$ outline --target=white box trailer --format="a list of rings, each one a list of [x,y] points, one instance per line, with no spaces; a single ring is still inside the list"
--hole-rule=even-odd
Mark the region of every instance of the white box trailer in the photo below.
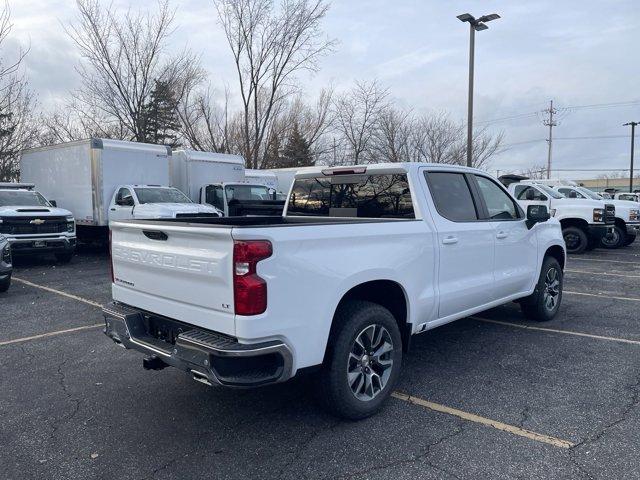
[[[306,171],[313,171],[311,170],[317,167],[287,167],[289,168],[270,169],[264,171],[272,173],[276,176],[277,180],[277,191],[280,193],[288,194],[297,173],[303,173]]]
[[[181,149],[174,151],[170,159],[170,185],[182,191],[194,202],[200,203],[200,191],[202,187],[212,184],[243,182],[245,177],[244,160],[241,156]]]
[[[108,227],[108,208],[116,187],[123,184],[160,185],[165,186],[169,184],[169,160],[171,153],[170,147],[134,142],[93,138],[85,140],[26,150],[22,152],[20,163],[20,181],[34,183],[36,187],[46,198],[56,201],[58,206],[72,212],[76,220],[79,237],[84,227]]]

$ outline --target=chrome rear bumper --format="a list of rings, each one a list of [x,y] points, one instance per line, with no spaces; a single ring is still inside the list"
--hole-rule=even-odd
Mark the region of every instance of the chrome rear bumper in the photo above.
[[[104,333],[118,345],[147,354],[145,368],[160,369],[170,365],[188,372],[198,381],[210,385],[219,385],[235,387],[252,387],[285,381],[291,377],[292,365],[292,357],[290,349],[281,341],[271,341],[254,344],[241,344],[234,338],[214,332],[204,330],[164,317],[153,314],[125,305],[113,302],[103,308],[105,327]]]

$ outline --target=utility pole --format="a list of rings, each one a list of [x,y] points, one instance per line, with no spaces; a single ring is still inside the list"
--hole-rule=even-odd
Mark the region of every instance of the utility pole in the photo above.
[[[635,127],[640,124],[640,122],[629,122],[622,125],[624,126],[631,126],[631,142],[630,165],[630,169],[629,192],[633,194],[633,186],[634,164],[634,155],[635,133]]]
[[[470,31],[469,69],[468,92],[468,106],[467,129],[467,156],[466,160],[468,168],[472,166],[473,142],[473,100],[474,78],[475,35],[475,31],[482,31],[488,29],[487,22],[501,18],[497,13],[482,16],[477,19],[469,13],[465,13],[457,16],[460,21],[469,23]]]
[[[553,108],[553,100],[551,100],[549,109],[543,111],[543,113],[547,114],[548,116],[543,122],[544,125],[549,127],[549,135],[547,140],[548,144],[548,153],[547,170],[546,175],[549,180],[551,172],[552,152],[552,141],[553,127],[558,125],[554,119],[554,115],[558,112]]]

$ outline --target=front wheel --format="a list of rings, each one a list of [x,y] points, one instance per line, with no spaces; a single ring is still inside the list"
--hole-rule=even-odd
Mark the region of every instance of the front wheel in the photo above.
[[[587,248],[589,244],[588,238],[585,232],[581,228],[571,226],[566,228],[562,231],[566,247],[568,253],[579,254],[583,253]]]
[[[399,327],[394,317],[386,308],[374,303],[363,301],[352,301],[342,306],[336,314],[324,364],[317,381],[318,395],[329,410],[336,415],[347,419],[354,420],[365,418],[377,412],[390,395],[398,379],[402,360],[402,342]]]
[[[72,259],[73,256],[73,252],[67,252],[63,253],[56,253],[55,256],[56,260],[60,263],[65,264],[69,263]]]
[[[626,233],[619,226],[615,225],[610,232],[609,232],[602,238],[601,243],[602,247],[609,249],[617,249],[625,244],[626,237]]]
[[[11,275],[10,273],[7,277],[1,280],[0,281],[0,292],[5,292],[9,289],[11,282]]]
[[[520,302],[521,309],[526,318],[536,321],[550,321],[555,317],[560,307],[562,298],[563,278],[563,271],[557,259],[550,257],[546,257],[543,263],[538,281],[534,291],[531,295]]]
[[[627,234],[625,239],[624,246],[628,246],[632,244],[636,239],[636,236],[638,235],[631,235]]]

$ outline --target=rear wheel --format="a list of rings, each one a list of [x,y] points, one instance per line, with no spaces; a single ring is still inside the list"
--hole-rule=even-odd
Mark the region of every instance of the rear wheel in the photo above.
[[[5,292],[9,289],[11,282],[11,274],[10,274],[4,279],[0,280],[0,292]]]
[[[566,247],[568,253],[579,254],[583,253],[587,248],[589,244],[588,238],[585,232],[581,229],[577,227],[571,226],[562,230],[563,235]]]
[[[538,321],[548,321],[553,319],[556,315],[558,311],[562,300],[563,272],[558,260],[552,257],[546,257],[543,263],[538,281],[533,294],[524,299],[520,303],[522,312],[528,319]]]
[[[319,397],[331,412],[341,417],[352,420],[365,418],[377,412],[389,397],[398,379],[402,360],[402,343],[400,331],[393,315],[385,308],[374,303],[362,301],[353,301],[342,306],[336,315],[323,368],[319,374],[317,384]]]
[[[626,234],[619,226],[615,225],[610,232],[609,232],[602,238],[601,243],[602,247],[609,249],[615,249],[620,247],[624,245]]]

